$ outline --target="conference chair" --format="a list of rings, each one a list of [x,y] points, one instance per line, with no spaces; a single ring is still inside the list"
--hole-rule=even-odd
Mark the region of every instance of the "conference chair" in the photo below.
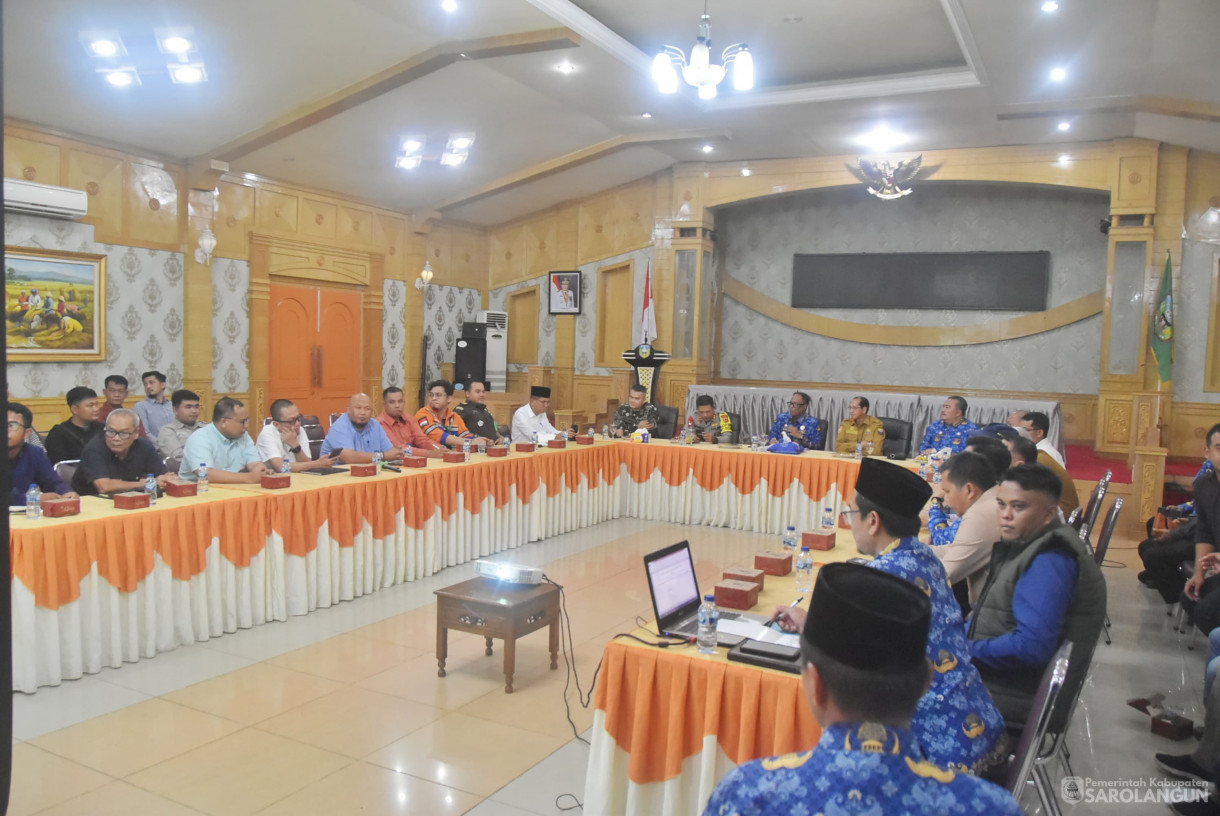
[[[334,422],[341,416],[343,415],[343,412],[333,412],[329,414],[329,425],[333,426]]]
[[[1067,518],[1067,524],[1074,530],[1079,533],[1079,531],[1083,515],[1083,510],[1078,505]]]
[[[171,457],[165,458],[163,460],[167,473],[178,474],[180,470],[181,462],[181,457]]]
[[[1119,515],[1125,500],[1121,497],[1117,497],[1114,501],[1105,518],[1098,536],[1098,541],[1094,553],[1095,562],[1099,567],[1103,566],[1104,558],[1112,536],[1116,528]],[[1104,618],[1102,631],[1107,645],[1112,643],[1110,633],[1111,622],[1107,612]]]
[[[728,415],[732,429],[732,437],[729,443],[736,444],[741,443],[746,437],[742,422],[740,413],[730,412],[724,412]]]
[[[677,431],[677,423],[679,419],[678,409],[676,407],[656,405],[659,416],[657,428],[653,430],[653,435],[658,439],[664,439],[668,440],[673,439]]]
[[[70,486],[73,484],[73,478],[81,460],[77,459],[75,460],[65,460],[55,463],[53,467],[60,480]]]
[[[1103,477],[1098,483],[1086,507],[1080,527],[1078,531],[1082,540],[1092,551],[1092,545],[1090,541],[1090,537],[1100,513],[1102,504],[1106,495],[1112,475],[1112,471],[1107,470]]]
[[[1037,791],[1044,814],[1059,814],[1056,791],[1052,786],[1045,764],[1040,762],[1040,749],[1048,733],[1052,713],[1063,688],[1068,671],[1072,650],[1072,642],[1064,642],[1045,670],[1028,717],[1025,723],[1008,767],[1008,775],[1004,786],[1019,802],[1028,782],[1032,781]]]
[[[305,432],[310,446],[310,454],[312,459],[316,459],[319,457],[322,444],[325,438],[325,432],[317,421],[317,416],[311,416],[307,417],[303,417],[302,428]],[[311,423],[306,420],[313,420]]]
[[[899,419],[887,417],[879,417],[883,424],[885,432],[885,438],[882,448],[882,453],[887,456],[893,455],[902,459],[910,459],[913,431],[913,423]]]

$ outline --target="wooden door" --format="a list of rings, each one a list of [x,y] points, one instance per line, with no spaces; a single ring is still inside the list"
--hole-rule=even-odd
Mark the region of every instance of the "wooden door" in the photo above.
[[[269,324],[270,328],[269,347],[270,370],[268,402],[281,398],[291,399],[304,415],[317,415],[325,427],[329,426],[329,414],[344,411],[351,396],[360,389],[361,347],[360,292],[282,285],[272,285],[270,289]]]

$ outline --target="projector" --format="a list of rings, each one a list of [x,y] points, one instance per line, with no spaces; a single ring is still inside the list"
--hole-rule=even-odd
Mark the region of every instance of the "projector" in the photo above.
[[[521,584],[540,584],[543,580],[543,574],[541,569],[522,565],[484,560],[477,560],[475,564],[475,572],[477,576]]]

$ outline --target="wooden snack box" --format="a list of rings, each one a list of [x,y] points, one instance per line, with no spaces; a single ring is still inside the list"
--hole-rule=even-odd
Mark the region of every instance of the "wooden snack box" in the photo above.
[[[507,457],[509,453],[509,448],[506,446],[491,446],[489,445],[486,450],[486,455],[495,458],[500,458]]]
[[[578,435],[575,440],[577,445],[584,445],[586,446],[594,444],[594,437],[590,435]]]
[[[422,456],[404,456],[402,463],[402,468],[426,468],[428,459]]]
[[[443,453],[443,461],[447,463],[465,463],[465,454],[461,451],[454,451],[450,450]]]
[[[291,475],[282,473],[275,473],[262,475],[260,481],[262,487],[266,489],[284,489],[291,486]]]
[[[379,469],[378,466],[372,463],[350,464],[350,472],[353,477],[372,477],[377,475]]]
[[[718,607],[740,610],[748,610],[757,605],[760,588],[755,582],[728,579],[715,584],[715,602]]]
[[[171,479],[166,482],[164,489],[165,495],[176,497],[183,497],[196,496],[198,493],[198,486],[196,482],[181,480],[183,479]]]
[[[143,491],[128,491],[113,495],[115,509],[133,509],[148,508],[150,505],[150,498],[149,494]]]
[[[808,547],[812,550],[828,551],[835,548],[836,544],[836,532],[833,530],[821,530],[809,532],[804,532],[802,535],[801,544]]]
[[[532,443],[515,443],[515,448],[517,452],[535,452],[535,445]]]
[[[768,575],[783,576],[790,574],[792,570],[793,556],[789,553],[767,551],[756,554],[754,560],[754,567],[762,571]]]
[[[552,439],[548,441],[547,446],[554,449],[565,449],[567,445],[566,439]]]
[[[749,582],[757,584],[760,591],[765,588],[765,575],[767,574],[760,569],[741,567],[732,567],[723,571],[722,575],[722,579]]]
[[[53,518],[72,516],[80,513],[80,497],[70,498],[43,499],[41,503],[43,516]]]

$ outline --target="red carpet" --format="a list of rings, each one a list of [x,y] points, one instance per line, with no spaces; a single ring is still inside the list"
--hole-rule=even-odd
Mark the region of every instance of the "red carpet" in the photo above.
[[[1099,481],[1108,469],[1112,474],[1111,482],[1127,484],[1132,483],[1132,473],[1124,459],[1108,458],[1098,455],[1088,446],[1068,444],[1066,448],[1068,471],[1073,478],[1085,481]]]

